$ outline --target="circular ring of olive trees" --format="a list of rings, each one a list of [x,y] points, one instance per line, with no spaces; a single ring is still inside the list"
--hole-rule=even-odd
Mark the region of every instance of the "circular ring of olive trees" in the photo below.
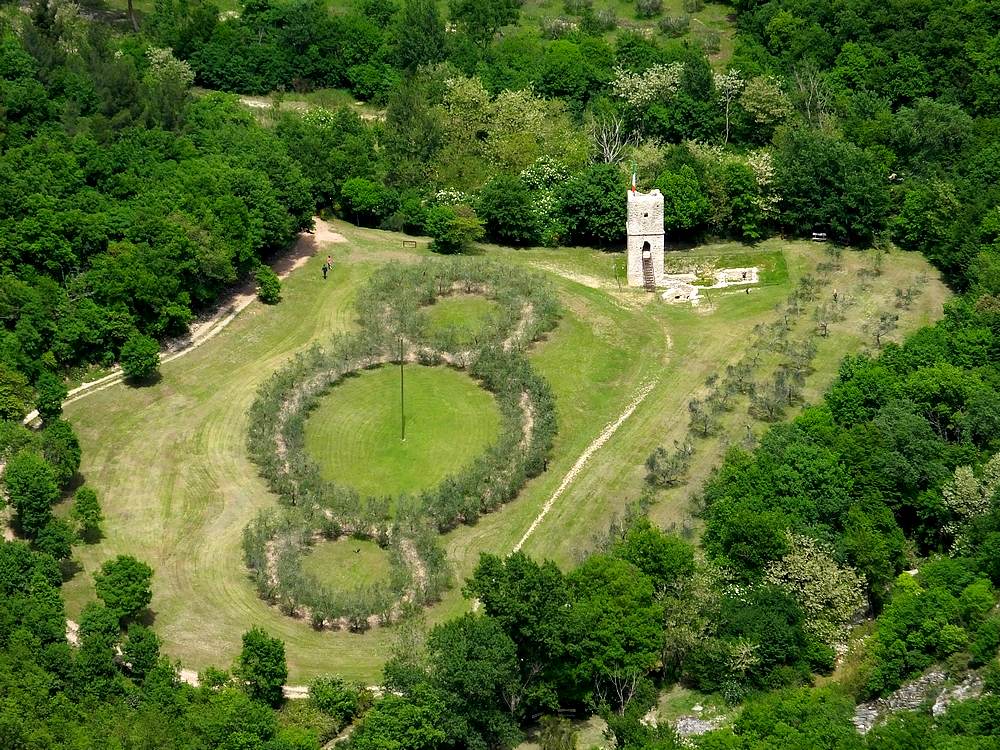
[[[524,353],[529,345],[554,326],[558,318],[558,304],[548,284],[539,275],[478,258],[386,266],[357,294],[358,331],[301,354],[262,385],[249,412],[248,450],[252,459],[280,499],[281,507],[260,513],[243,531],[244,557],[262,597],[291,615],[309,619],[314,627],[360,630],[396,621],[414,609],[437,599],[450,584],[451,575],[437,535],[492,511],[514,498],[528,478],[541,473],[556,430],[554,401],[546,381],[535,373]],[[432,489],[396,497],[362,495],[350,487],[323,478],[319,467],[305,451],[304,428],[309,412],[328,391],[353,373],[398,362],[401,354],[404,362],[455,367],[467,373],[494,395],[502,419],[498,437],[479,457]],[[314,542],[348,536],[371,539],[387,551],[391,562],[389,582],[348,591],[331,590],[302,569],[302,559]],[[479,294],[497,302],[496,311],[470,340],[463,342],[455,331],[434,329],[426,310],[440,298],[457,293]]]

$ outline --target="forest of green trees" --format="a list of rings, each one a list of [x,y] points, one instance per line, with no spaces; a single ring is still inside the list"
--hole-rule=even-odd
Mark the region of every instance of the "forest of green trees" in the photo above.
[[[905,713],[862,738],[849,722],[855,702],[886,694],[933,664],[984,670],[987,688],[1000,693],[998,590],[1000,580],[1000,216],[1000,14],[990,1],[734,0],[735,49],[726,63],[687,38],[609,31],[586,0],[565,3],[573,22],[544,32],[520,24],[516,0],[361,0],[334,14],[322,2],[250,0],[224,18],[210,2],[159,0],[134,31],[84,19],[71,4],[37,0],[27,7],[0,4],[0,419],[0,459],[20,541],[0,543],[0,746],[7,748],[224,748],[228,750],[314,750],[360,716],[349,743],[358,750],[508,749],[532,723],[560,708],[602,714],[619,749],[680,747],[670,730],[640,723],[660,687],[680,682],[744,706],[734,725],[698,739],[702,748],[995,748],[1000,734],[1000,695],[956,705],[941,718]],[[824,232],[842,244],[888,246],[925,254],[957,293],[940,322],[879,353],[847,359],[826,398],[789,424],[772,427],[754,450],[734,450],[707,484],[699,547],[633,518],[616,525],[591,556],[572,572],[520,555],[483,558],[466,589],[483,607],[402,644],[385,668],[385,697],[331,678],[316,682],[310,699],[281,706],[282,644],[253,629],[231,673],[211,669],[198,688],[182,685],[141,617],[155,572],[131,557],[110,561],[97,577],[98,598],[81,617],[78,649],[67,644],[60,586],[74,544],[100,537],[98,494],[73,484],[81,453],[70,426],[59,419],[67,373],[145,356],[293,240],[319,210],[362,224],[433,236],[437,250],[454,253],[481,236],[510,245],[623,244],[624,191],[633,163],[641,185],[665,192],[667,236],[681,246],[712,236],[746,240]],[[263,125],[232,95],[306,91],[336,86],[384,111],[384,120],[351,109],[277,112]],[[865,662],[851,679],[821,689],[809,686],[835,663],[833,647],[860,610],[875,620]],[[546,722],[542,746],[563,748],[564,733],[556,720]],[[67,520],[54,518],[52,505],[75,490],[74,511]],[[19,424],[34,406],[47,421],[37,433]]]

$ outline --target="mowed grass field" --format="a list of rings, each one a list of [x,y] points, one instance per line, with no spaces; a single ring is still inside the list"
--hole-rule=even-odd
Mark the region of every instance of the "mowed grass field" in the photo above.
[[[66,411],[83,444],[83,478],[100,492],[106,518],[104,540],[75,550],[82,569],[64,587],[71,618],[93,597],[92,574],[104,560],[121,553],[134,554],[154,567],[152,613],[165,653],[189,668],[228,666],[239,650],[241,633],[257,624],[285,641],[292,683],[331,671],[352,679],[376,681],[394,635],[391,628],[363,633],[317,632],[260,601],[243,567],[239,536],[250,517],[276,502],[245,455],[246,413],[258,385],[299,350],[355,325],[352,307],[355,291],[384,262],[411,262],[430,255],[421,239],[416,249],[401,248],[401,235],[336,223],[346,242],[316,248],[316,256],[284,282],[283,301],[274,307],[253,303],[223,332],[194,351],[164,366],[160,383],[143,389],[117,385],[71,404]],[[548,274],[565,309],[561,322],[529,354],[536,368],[549,380],[556,398],[559,430],[546,472],[529,482],[516,500],[472,526],[453,530],[444,541],[456,574],[456,585],[425,617],[428,626],[470,608],[457,585],[473,569],[481,552],[505,554],[518,542],[584,450],[626,407],[645,383],[653,389],[607,444],[596,451],[527,540],[524,551],[570,567],[609,521],[644,490],[644,458],[656,447],[686,435],[688,399],[703,392],[705,379],[746,354],[755,324],[770,321],[799,278],[825,259],[822,249],[809,243],[770,240],[750,249],[728,242],[687,251],[693,265],[712,257],[741,258],[780,253],[786,269],[748,296],[741,290],[715,289],[700,307],[666,305],[639,290],[618,290],[612,266],[620,256],[582,248],[515,250],[487,246],[483,253],[501,262],[523,264]],[[902,310],[895,338],[940,316],[946,290],[920,255],[890,254],[881,277],[861,282],[856,272],[869,262],[861,253],[845,252],[842,268],[831,281],[856,299],[848,319],[831,325],[829,338],[817,339],[816,369],[806,382],[807,397],[816,399],[835,374],[841,356],[872,345],[860,326],[864,317],[891,306],[894,289],[925,278],[920,296],[910,310]],[[691,523],[691,497],[729,442],[745,434],[746,413],[737,408],[720,435],[698,445],[691,485],[662,493],[650,515],[664,525]],[[324,284],[319,267],[328,251],[336,258],[333,274]]]
[[[307,419],[305,431],[306,449],[321,468],[324,478],[353,487],[363,494],[395,496],[403,492],[412,493],[433,487],[450,474],[457,472],[481,454],[498,433],[500,417],[493,396],[467,375],[453,368],[405,365],[403,369],[404,423],[400,421],[400,369],[396,366],[384,366],[349,377],[329,390]]]
[[[425,310],[429,327],[434,331],[449,332],[455,334],[455,340],[461,343],[469,343],[478,332],[482,330],[493,316],[500,310],[497,303],[480,295],[468,294],[453,294],[438,300]]]
[[[388,580],[390,575],[390,564],[388,554],[372,541],[352,538],[346,538],[335,541],[325,540],[313,545],[307,555],[303,558],[302,569],[329,587],[341,590],[349,590],[376,584]]]

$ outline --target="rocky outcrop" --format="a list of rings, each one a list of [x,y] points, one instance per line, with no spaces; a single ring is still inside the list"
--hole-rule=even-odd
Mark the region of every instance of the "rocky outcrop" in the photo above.
[[[954,686],[946,688],[939,694],[932,707],[931,712],[935,718],[945,713],[951,704],[979,697],[983,692],[983,679],[979,674],[973,673]]]
[[[885,698],[858,705],[852,720],[858,732],[864,735],[883,720],[895,713],[924,709],[930,703],[932,715],[936,717],[942,715],[952,703],[970,699],[980,696],[983,690],[983,681],[980,675],[972,673],[955,685],[946,686],[948,676],[942,671],[934,670],[903,686]]]

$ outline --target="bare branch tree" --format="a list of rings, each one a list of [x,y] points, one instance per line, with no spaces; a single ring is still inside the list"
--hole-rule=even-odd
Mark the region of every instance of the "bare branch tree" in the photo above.
[[[623,119],[616,115],[603,115],[595,118],[591,124],[591,135],[597,148],[599,158],[603,163],[614,164],[621,160],[626,148],[636,142],[634,135],[628,132]]]
[[[812,63],[797,68],[794,72],[794,88],[796,102],[809,124],[815,127],[820,127],[826,119],[828,108],[829,95],[819,70]]]

